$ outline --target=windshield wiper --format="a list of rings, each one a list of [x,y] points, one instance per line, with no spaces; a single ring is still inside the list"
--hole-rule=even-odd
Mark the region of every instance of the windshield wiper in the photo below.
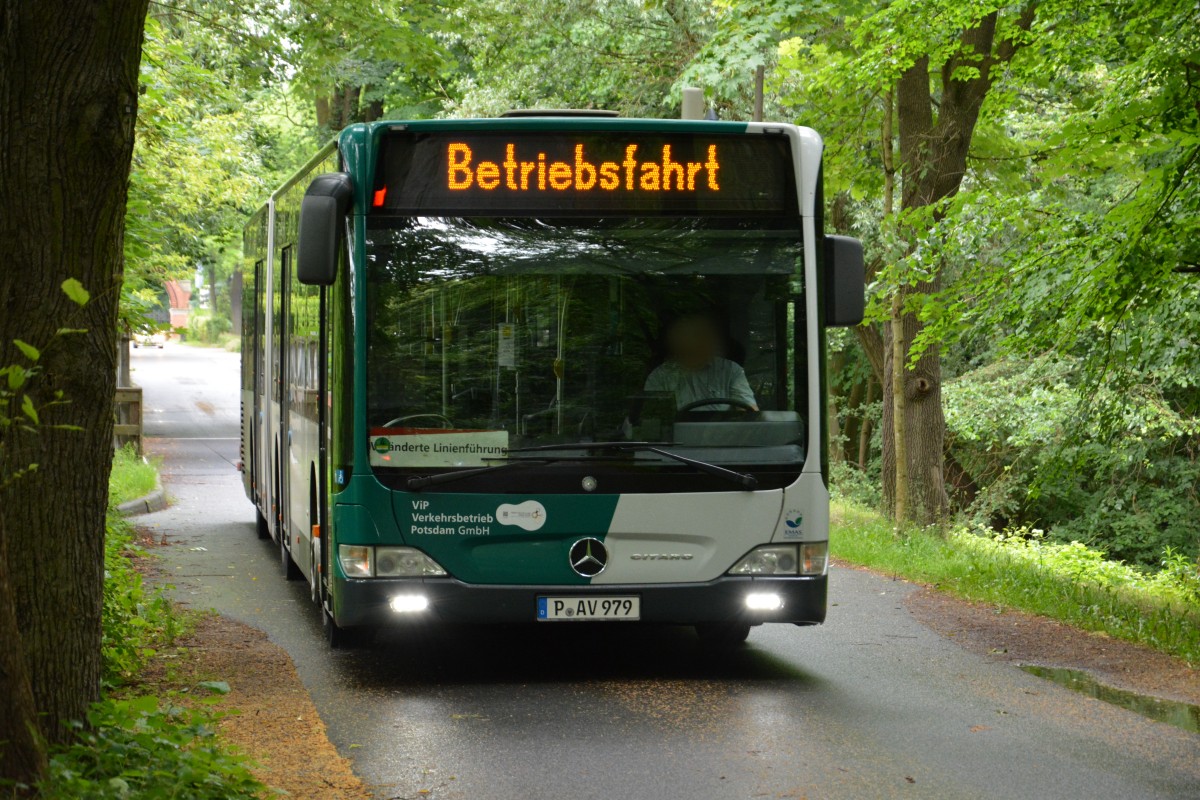
[[[507,452],[534,452],[564,450],[595,450],[641,452],[651,452],[690,466],[699,471],[734,482],[746,490],[755,490],[758,485],[758,479],[751,474],[738,472],[715,464],[690,458],[662,448],[669,442],[643,442],[586,442],[544,445],[525,448],[512,448]]]
[[[408,489],[417,490],[429,486],[441,484],[509,468],[514,466],[535,465],[542,465],[551,463],[551,459],[514,459],[501,464],[491,465],[483,467],[459,469],[454,471],[423,476],[417,476],[409,478],[406,483]]]
[[[702,472],[734,482],[750,492],[758,487],[758,479],[753,475],[732,470],[707,462],[694,459],[651,445],[641,445],[630,449],[637,451],[643,451],[652,452],[690,466]]]

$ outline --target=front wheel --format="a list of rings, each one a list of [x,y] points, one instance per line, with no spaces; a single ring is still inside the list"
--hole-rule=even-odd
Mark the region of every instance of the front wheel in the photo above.
[[[270,532],[268,522],[266,518],[261,511],[256,511],[256,530],[257,538],[261,540],[270,539]]]
[[[696,625],[696,631],[703,646],[715,649],[733,649],[744,643],[748,637],[751,627],[750,623],[727,622],[725,623],[710,623]]]

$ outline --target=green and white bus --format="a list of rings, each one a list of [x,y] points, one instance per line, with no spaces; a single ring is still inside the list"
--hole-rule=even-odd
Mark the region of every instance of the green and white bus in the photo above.
[[[307,579],[334,647],[377,627],[402,624],[632,621],[694,625],[705,640],[739,643],[759,623],[820,624],[826,613],[828,508],[824,367],[825,327],[858,324],[863,314],[863,254],[858,241],[822,233],[821,137],[811,129],[783,124],[631,119],[584,112],[523,112],[499,119],[382,122],[349,126],[271,197],[244,229],[242,456],[246,492],[258,511],[258,535],[276,540],[287,577]]]

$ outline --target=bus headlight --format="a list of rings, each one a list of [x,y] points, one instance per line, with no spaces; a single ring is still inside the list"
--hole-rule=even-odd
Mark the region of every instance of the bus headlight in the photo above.
[[[397,577],[437,577],[446,576],[447,572],[431,558],[419,550],[409,547],[377,547],[339,544],[339,560],[345,575],[350,578]]]
[[[377,547],[375,551],[375,577],[427,577],[446,576],[446,571],[432,559],[421,551],[408,547]]]
[[[367,546],[347,545],[339,545],[339,559],[343,572],[347,577],[358,578],[371,577],[371,554],[372,548]]]
[[[728,573],[734,575],[768,576],[785,575],[796,575],[815,576],[827,574],[828,542],[807,542],[798,544],[775,544],[762,546],[754,549],[740,560]]]
[[[770,545],[758,547],[742,558],[733,568],[729,570],[729,574],[740,575],[796,575],[798,560],[796,545]]]

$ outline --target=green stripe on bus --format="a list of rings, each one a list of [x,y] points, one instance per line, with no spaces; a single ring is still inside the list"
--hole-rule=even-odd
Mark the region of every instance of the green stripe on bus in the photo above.
[[[406,543],[425,551],[460,581],[482,584],[525,584],[586,585],[589,581],[570,568],[569,548],[581,538],[591,537],[603,540],[611,524],[618,500],[617,495],[508,495],[396,493],[394,503],[397,523]]]

